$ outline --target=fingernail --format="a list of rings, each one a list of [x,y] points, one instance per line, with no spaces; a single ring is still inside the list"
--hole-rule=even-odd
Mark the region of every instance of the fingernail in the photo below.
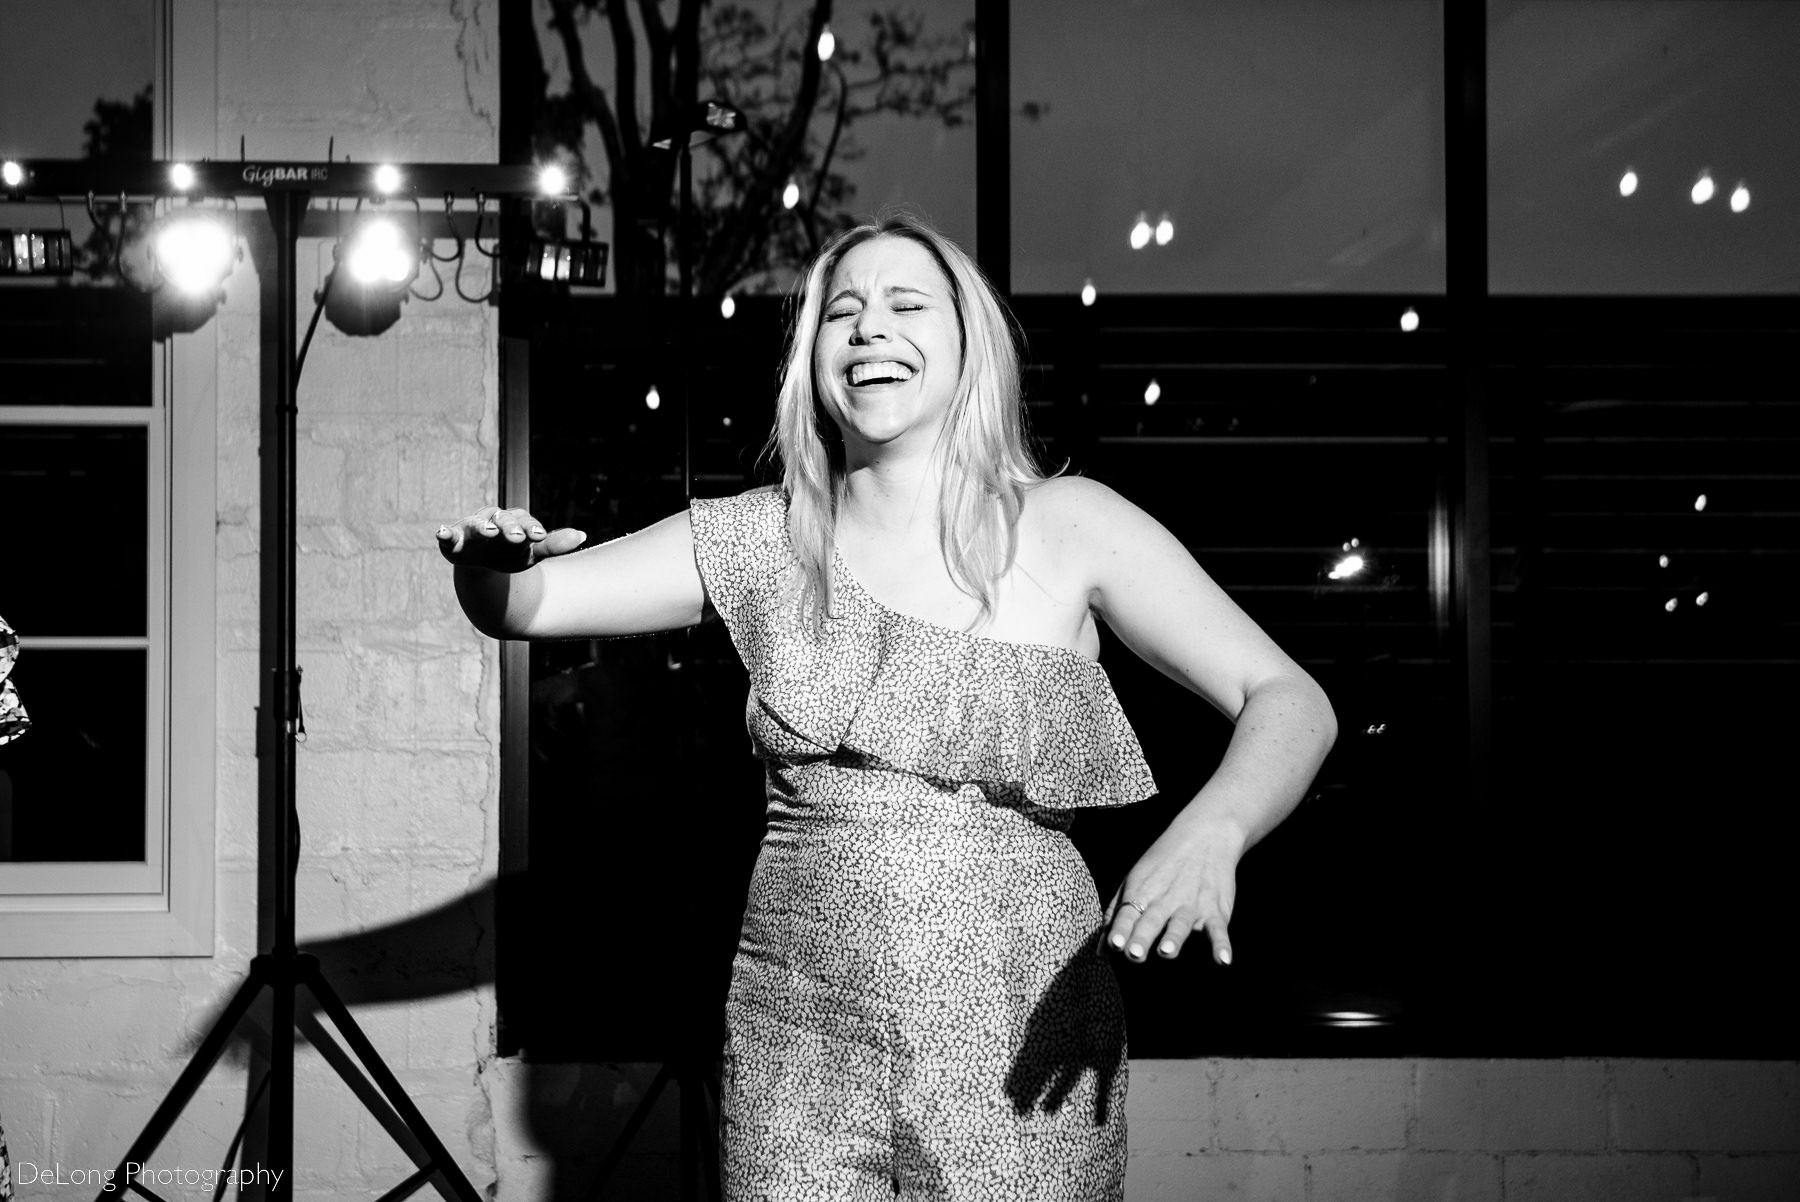
[[[1122,935],[1115,934],[1111,938],[1111,942],[1115,948],[1123,947],[1125,941]]]
[[[518,527],[512,527],[508,530],[509,535],[518,536],[524,533],[522,529]]]
[[[1170,956],[1174,955],[1176,950],[1175,946],[1172,942],[1166,941],[1160,945],[1160,951],[1163,955]]]
[[[483,530],[488,533],[493,533],[498,532],[498,525],[492,522],[484,522]]]
[[[541,536],[545,534],[544,528],[540,525],[534,525],[530,528],[530,532],[534,535]]]
[[[1232,954],[1230,948],[1222,949],[1219,955],[1219,959],[1222,964],[1229,965],[1232,961]]]
[[[1142,946],[1138,944],[1132,944],[1129,949],[1128,954],[1135,959],[1141,959],[1144,953]]]

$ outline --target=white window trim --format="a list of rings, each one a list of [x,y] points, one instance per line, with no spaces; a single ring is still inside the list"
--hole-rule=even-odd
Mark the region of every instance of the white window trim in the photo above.
[[[155,348],[152,405],[149,409],[44,408],[0,413],[4,423],[146,425],[149,435],[148,691],[147,860],[129,864],[0,864],[0,957],[207,956],[214,954],[216,675],[215,543],[217,335],[214,321],[194,333],[175,336]],[[216,157],[216,0],[156,0],[156,153],[160,159]],[[20,648],[97,645],[118,640],[35,640],[25,631]]]

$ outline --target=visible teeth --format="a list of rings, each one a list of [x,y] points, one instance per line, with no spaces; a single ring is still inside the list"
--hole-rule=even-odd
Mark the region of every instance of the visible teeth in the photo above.
[[[914,373],[912,368],[902,363],[890,361],[861,363],[853,365],[848,374],[849,384],[858,385],[874,379],[895,379],[904,381],[910,379]]]

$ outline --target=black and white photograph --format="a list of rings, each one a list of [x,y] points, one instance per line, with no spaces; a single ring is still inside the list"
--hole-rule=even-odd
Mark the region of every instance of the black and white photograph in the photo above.
[[[1800,4],[1789,0],[0,0],[0,765],[0,1199],[543,1202],[1793,1202],[1800,1199],[1800,1009],[1784,978],[1795,932],[1792,730],[1800,717]]]

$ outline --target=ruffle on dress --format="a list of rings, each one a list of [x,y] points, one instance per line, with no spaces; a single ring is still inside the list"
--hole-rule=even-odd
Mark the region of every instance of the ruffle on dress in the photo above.
[[[30,721],[14,686],[9,677],[18,654],[19,640],[12,628],[0,617],[0,745],[4,745],[16,739],[30,727]]]
[[[795,598],[799,566],[788,535],[785,497],[778,491],[762,490],[728,498],[695,501],[690,509],[696,558],[710,601],[724,621],[753,684],[747,722],[759,757],[791,763],[849,752],[884,766],[937,780],[1017,788],[1032,805],[1055,809],[1120,806],[1154,795],[1155,781],[1102,666],[1066,648],[998,640],[944,627],[884,607],[837,561],[834,613],[821,636],[799,623]]]

